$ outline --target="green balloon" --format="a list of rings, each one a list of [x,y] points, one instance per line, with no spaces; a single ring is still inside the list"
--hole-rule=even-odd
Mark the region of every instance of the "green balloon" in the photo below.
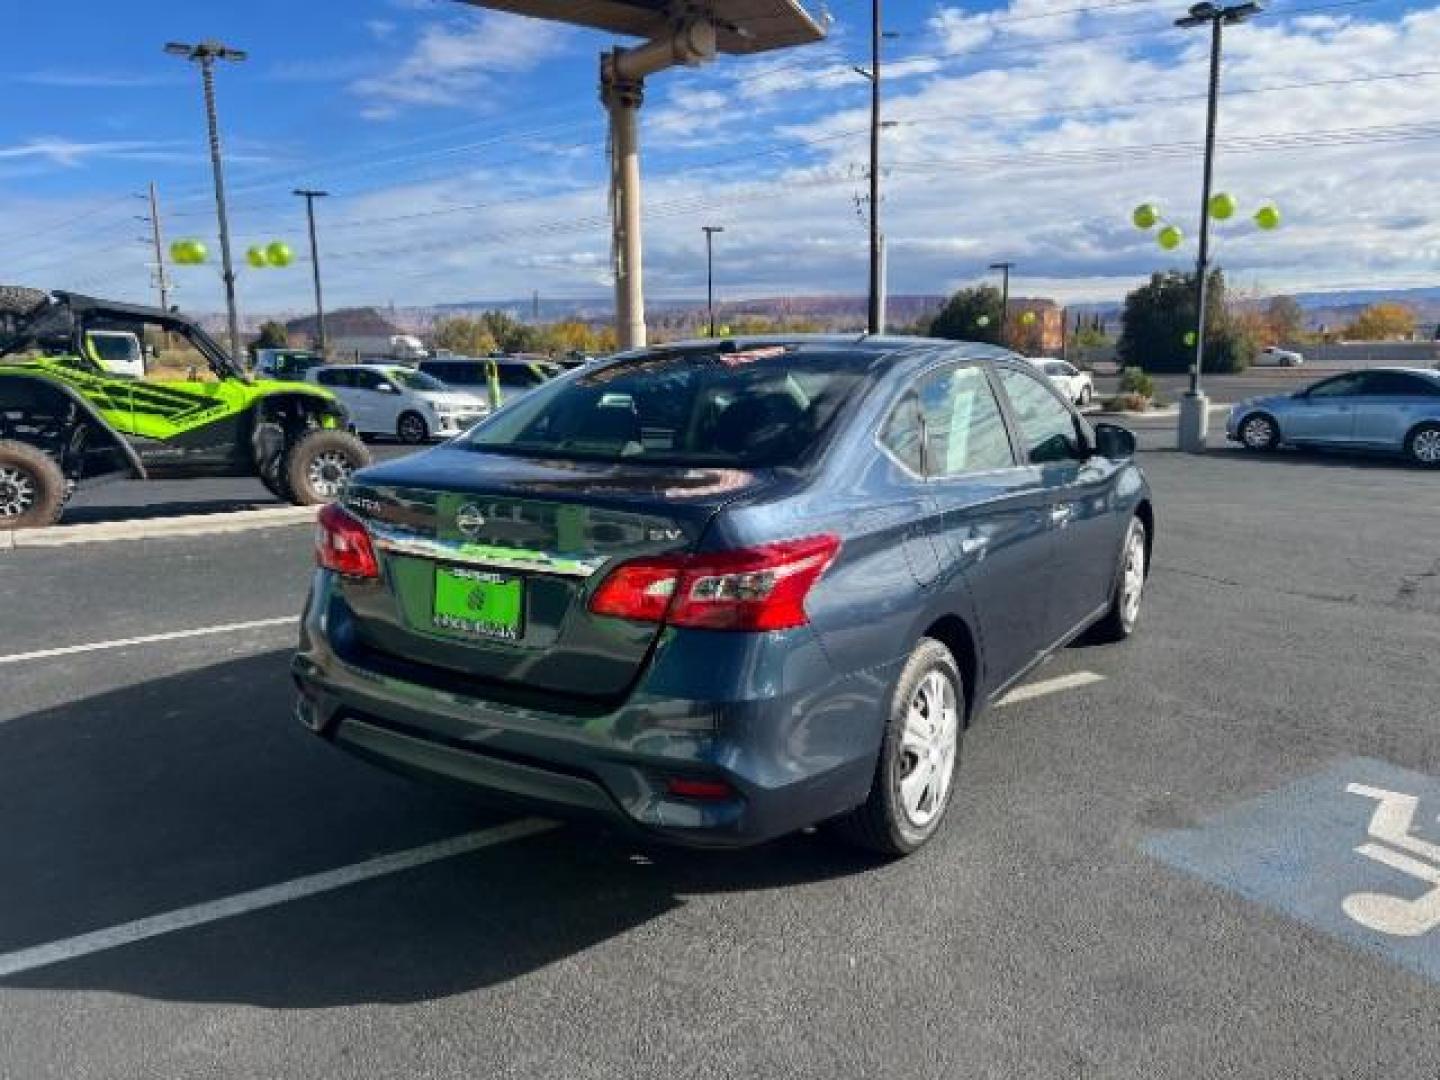
[[[1169,251],[1179,247],[1183,240],[1183,234],[1179,228],[1173,225],[1168,225],[1157,234],[1157,241],[1162,249]]]
[[[252,245],[247,250],[246,256],[248,264],[252,267],[258,269],[267,267],[269,263],[266,250],[263,246],[257,245]]]
[[[269,265],[282,268],[291,265],[294,259],[293,252],[289,245],[281,241],[273,241],[264,249]]]
[[[1255,224],[1261,229],[1267,231],[1275,229],[1279,226],[1281,219],[1280,210],[1272,203],[1268,203],[1258,208],[1254,215]]]
[[[983,328],[989,325],[990,321],[989,317],[985,315],[979,315],[976,320],[976,326]]]
[[[197,240],[191,239],[183,239],[172,244],[170,250],[172,258],[177,264],[188,265],[202,264],[208,256],[208,252],[204,244]]]
[[[1221,192],[1212,196],[1209,202],[1209,213],[1215,220],[1227,220],[1233,216],[1239,206],[1233,195]]]
[[[1193,347],[1196,343],[1197,339],[1197,335],[1195,331],[1191,330],[1186,332],[1183,336],[1183,343],[1187,346]]]
[[[1154,227],[1159,220],[1160,215],[1158,207],[1151,203],[1143,203],[1135,207],[1132,213],[1132,221],[1136,228],[1143,230],[1148,230]]]

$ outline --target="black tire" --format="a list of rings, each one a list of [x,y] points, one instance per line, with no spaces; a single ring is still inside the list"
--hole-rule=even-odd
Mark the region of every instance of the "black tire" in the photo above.
[[[1408,435],[1405,442],[1406,455],[1415,463],[1428,468],[1440,467],[1440,424],[1429,422],[1417,425]]]
[[[287,449],[280,468],[280,477],[287,491],[290,502],[296,505],[315,505],[333,501],[340,496],[349,476],[372,461],[369,451],[359,439],[349,433],[333,430],[315,430],[303,435]]]
[[[1145,524],[1138,516],[1131,519],[1123,540],[1116,577],[1112,590],[1110,606],[1106,613],[1092,628],[1088,638],[1097,643],[1118,643],[1126,640],[1134,634],[1138,623],[1143,592],[1149,569],[1149,541]],[[1132,548],[1138,545],[1138,585],[1131,576],[1131,562]],[[1136,589],[1131,603],[1130,588]]]
[[[16,529],[48,526],[58,521],[68,496],[68,484],[58,465],[42,451],[25,443],[6,440],[0,442],[0,529]]]
[[[0,317],[10,316],[17,317],[27,316],[47,302],[49,298],[47,293],[42,290],[19,286],[0,285]]]
[[[922,638],[909,658],[897,682],[868,799],[860,807],[832,823],[834,833],[851,843],[891,857],[906,856],[923,846],[940,827],[951,800],[958,772],[966,708],[966,688],[955,659],[947,647],[936,639]],[[907,721],[931,674],[938,674],[951,688],[954,706],[953,728],[954,740],[948,759],[948,775],[934,773],[934,780],[943,787],[932,802],[929,816],[918,822],[905,806],[901,784],[920,764],[905,744]]]
[[[1276,420],[1267,413],[1257,412],[1246,415],[1237,426],[1237,435],[1242,446],[1253,451],[1272,451],[1279,446],[1281,439],[1279,426]]]
[[[396,434],[402,443],[414,445],[426,442],[430,436],[429,426],[423,416],[414,411],[406,411],[397,419]]]

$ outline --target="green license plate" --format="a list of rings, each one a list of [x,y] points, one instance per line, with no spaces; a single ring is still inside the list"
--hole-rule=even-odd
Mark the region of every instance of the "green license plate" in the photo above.
[[[487,572],[436,567],[432,624],[445,631],[470,636],[512,641],[519,640],[523,631],[523,579]]]

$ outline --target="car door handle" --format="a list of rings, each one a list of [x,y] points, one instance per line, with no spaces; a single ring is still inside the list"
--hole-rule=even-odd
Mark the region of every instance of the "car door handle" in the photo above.
[[[989,538],[982,535],[971,535],[963,538],[960,542],[961,555],[967,557],[982,554],[989,544]]]
[[[1052,524],[1058,527],[1064,527],[1068,525],[1073,516],[1074,512],[1073,507],[1068,504],[1060,504],[1052,507],[1050,511],[1050,520]]]

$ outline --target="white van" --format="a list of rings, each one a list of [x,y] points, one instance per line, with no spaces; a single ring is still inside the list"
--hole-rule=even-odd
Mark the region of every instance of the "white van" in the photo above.
[[[130,377],[141,378],[146,374],[145,351],[137,335],[128,331],[102,330],[88,330],[84,336],[88,356],[110,374]]]

